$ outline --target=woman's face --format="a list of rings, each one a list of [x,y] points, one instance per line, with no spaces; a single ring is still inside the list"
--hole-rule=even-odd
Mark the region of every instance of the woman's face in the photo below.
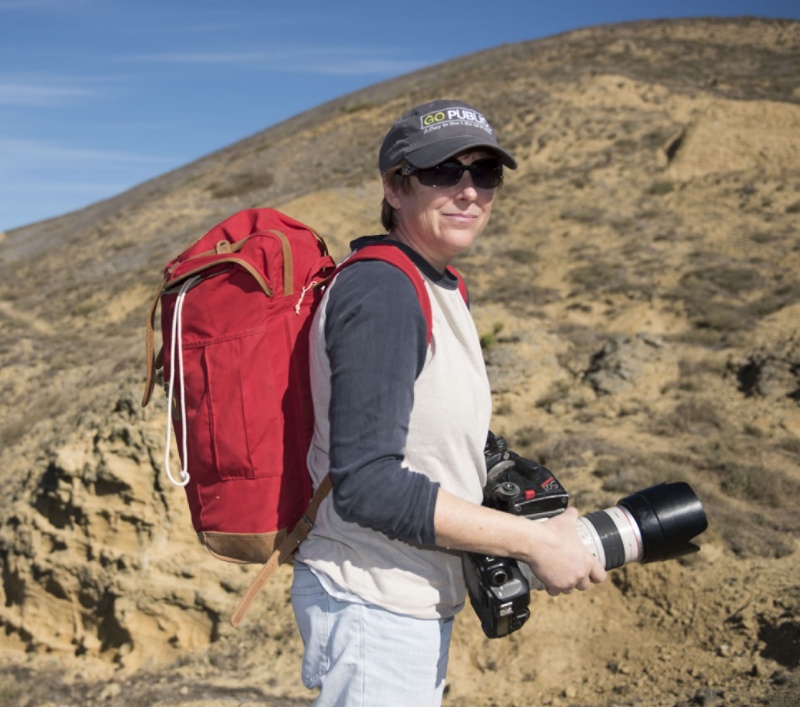
[[[489,219],[495,190],[474,187],[471,172],[465,171],[458,183],[451,187],[428,187],[421,184],[416,177],[411,176],[411,190],[407,192],[397,189],[390,179],[384,179],[384,193],[388,202],[396,210],[397,226],[389,236],[410,246],[421,255],[432,265],[442,272],[453,257],[471,245],[484,229]],[[473,151],[458,155],[454,158],[467,166],[478,159],[494,156],[483,151]]]

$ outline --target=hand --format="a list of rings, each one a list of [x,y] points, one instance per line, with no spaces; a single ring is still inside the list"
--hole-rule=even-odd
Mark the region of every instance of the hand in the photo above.
[[[588,589],[592,584],[604,581],[606,577],[606,571],[599,562],[586,548],[579,538],[577,530],[578,511],[569,507],[565,512],[546,521],[531,523],[537,531],[532,539],[531,556],[526,559],[533,573],[544,585],[548,593],[553,596],[563,593],[569,593],[576,588],[581,591]]]

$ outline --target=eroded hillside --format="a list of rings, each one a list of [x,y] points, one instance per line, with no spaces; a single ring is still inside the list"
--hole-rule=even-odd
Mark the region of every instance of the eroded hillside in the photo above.
[[[143,326],[163,265],[177,252],[236,209],[275,206],[317,228],[340,257],[352,236],[380,230],[376,152],[386,127],[406,107],[434,97],[460,97],[483,108],[521,164],[503,186],[486,236],[456,263],[469,282],[494,394],[494,426],[519,451],[553,468],[582,512],[609,506],[623,495],[660,481],[688,480],[703,500],[710,522],[700,553],[678,562],[624,567],[586,596],[533,597],[534,617],[522,631],[500,641],[487,641],[469,607],[462,613],[454,636],[447,705],[792,704],[800,688],[800,570],[796,505],[800,474],[800,31],[798,22],[708,19],[601,27],[481,52],[343,97],[116,197],[78,212],[10,232],[0,242],[1,503],[0,508],[0,701],[9,704],[222,704],[234,697],[249,704],[307,704],[308,696],[299,683],[299,641],[287,601],[289,572],[280,572],[237,633],[227,618],[255,570],[220,564],[201,549],[192,535],[181,490],[170,487],[162,471],[166,408],[160,396],[144,411],[139,404],[144,377]]]

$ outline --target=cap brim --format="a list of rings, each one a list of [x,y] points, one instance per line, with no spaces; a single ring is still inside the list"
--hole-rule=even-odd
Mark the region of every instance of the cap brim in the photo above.
[[[432,167],[458,154],[471,149],[484,149],[496,154],[501,161],[503,165],[513,170],[517,168],[517,163],[515,159],[510,153],[494,144],[464,136],[459,136],[448,139],[443,139],[409,153],[404,158],[415,167],[422,169]]]

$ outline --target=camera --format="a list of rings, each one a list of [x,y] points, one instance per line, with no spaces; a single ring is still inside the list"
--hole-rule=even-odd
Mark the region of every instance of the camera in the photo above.
[[[615,506],[585,515],[578,520],[578,534],[585,547],[608,570],[632,562],[650,563],[674,558],[699,550],[692,540],[707,528],[707,519],[701,503],[691,487],[684,482],[658,484],[620,499]],[[484,452],[487,468],[487,482],[484,488],[484,505],[533,520],[543,520],[563,512],[568,507],[568,493],[549,469],[509,451],[505,439],[490,432]],[[503,637],[521,628],[530,616],[530,590],[545,588],[525,563],[509,558],[501,558],[474,553],[463,553],[464,572],[471,604],[479,618],[485,635],[490,638]]]

